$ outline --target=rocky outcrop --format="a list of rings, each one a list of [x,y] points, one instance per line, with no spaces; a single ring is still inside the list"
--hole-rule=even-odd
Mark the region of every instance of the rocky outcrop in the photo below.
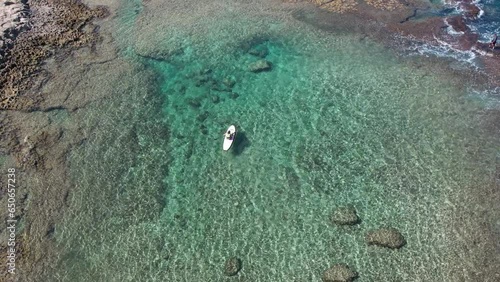
[[[469,0],[464,0],[466,1],[461,1],[460,6],[461,10],[464,11],[464,14],[467,18],[472,19],[477,19],[480,14],[481,10],[474,2]]]
[[[457,15],[457,16],[450,17],[446,19],[446,21],[455,31],[460,32],[465,32],[470,30],[466,23],[464,19],[461,15]]]
[[[368,245],[376,245],[393,249],[397,249],[400,248],[406,244],[406,241],[402,234],[395,228],[381,228],[374,230],[370,231],[366,234],[365,239]]]
[[[228,260],[227,260],[225,264],[224,271],[225,275],[229,276],[233,276],[237,274],[241,269],[242,267],[242,260],[236,257],[233,257]]]
[[[331,215],[331,219],[332,223],[339,225],[355,225],[361,222],[360,218],[358,216],[354,207],[352,206],[348,206],[346,207],[342,207],[335,209]]]
[[[324,272],[323,274],[322,281],[325,282],[349,282],[353,281],[358,277],[358,273],[350,268],[345,264],[335,264]]]
[[[106,17],[109,12],[105,7],[101,6],[92,9],[78,1],[64,0],[59,1],[51,0],[35,0],[30,2],[31,17],[29,23],[30,29],[17,35],[11,47],[6,50],[0,66],[0,109],[15,109],[28,111],[34,109],[42,99],[36,92],[28,93],[28,89],[36,88],[32,82],[44,75],[39,70],[39,64],[61,47],[73,47],[90,46],[98,40],[97,28],[90,23],[92,19]],[[84,28],[86,26],[91,28]]]

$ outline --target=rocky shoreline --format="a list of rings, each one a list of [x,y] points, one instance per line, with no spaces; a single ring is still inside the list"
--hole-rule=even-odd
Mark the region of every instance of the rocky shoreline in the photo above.
[[[9,48],[5,49],[4,59],[0,61],[0,109],[29,111],[37,108],[38,103],[45,98],[39,95],[37,91],[48,74],[44,73],[40,66],[43,61],[55,53],[58,48],[67,47],[75,48],[85,46],[91,46],[98,40],[97,27],[90,22],[93,19],[106,17],[109,13],[105,7],[101,6],[91,9],[80,2],[72,1],[38,0],[28,2],[31,12],[29,29],[18,34],[15,43],[10,43]]]
[[[62,136],[64,130],[60,126],[51,125],[50,118],[54,111],[61,110],[58,106],[42,110],[40,103],[52,97],[41,96],[40,89],[51,76],[44,68],[44,62],[52,56],[82,47],[94,48],[100,39],[98,31],[99,26],[92,22],[95,19],[102,19],[110,14],[105,6],[88,7],[80,1],[64,0],[12,0],[2,1],[0,10],[2,31],[0,58],[0,115],[1,119],[0,137],[0,152],[5,158],[2,167],[15,167],[20,179],[16,195],[16,220],[20,223],[16,240],[16,268],[24,270],[12,277],[4,267],[0,272],[0,281],[35,281],[50,269],[53,262],[49,259],[43,259],[55,254],[56,248],[50,239],[54,231],[54,226],[63,211],[70,183],[66,175],[66,153],[70,147],[81,141],[81,135],[71,133],[67,138]],[[7,262],[7,245],[1,243],[0,248],[0,258]],[[6,196],[0,200],[1,206],[7,206]],[[4,208],[0,214],[4,220],[7,216]],[[0,228],[5,231],[5,219]],[[58,95],[50,92],[43,95]],[[0,194],[7,193],[2,188]],[[54,172],[60,176],[54,177]]]

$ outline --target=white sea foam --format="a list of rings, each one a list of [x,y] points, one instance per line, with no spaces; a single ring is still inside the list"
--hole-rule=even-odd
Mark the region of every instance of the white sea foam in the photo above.
[[[434,38],[437,44],[434,43],[426,42],[409,37],[405,37],[411,41],[410,47],[408,47],[409,55],[421,55],[429,57],[432,56],[447,58],[452,58],[458,61],[463,63],[467,66],[473,67],[477,69],[479,66],[477,61],[477,57],[478,53],[474,50],[460,50],[456,48],[451,44],[442,40],[441,40],[434,36]]]
[[[483,1],[479,0],[476,0],[472,1],[472,3],[473,4],[477,7],[478,7],[480,11],[477,17],[477,18],[481,18],[484,14],[483,4],[482,6],[481,2]]]

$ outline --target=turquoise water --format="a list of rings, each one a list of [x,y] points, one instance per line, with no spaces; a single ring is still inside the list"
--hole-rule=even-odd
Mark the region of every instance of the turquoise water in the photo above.
[[[114,19],[105,25],[113,35],[119,56],[111,64],[90,67],[96,87],[81,90],[91,93],[105,87],[110,93],[105,100],[93,103],[70,118],[80,124],[87,139],[72,151],[69,157],[73,188],[64,221],[56,227],[55,237],[60,249],[59,267],[51,274],[50,280],[76,281],[319,281],[324,270],[334,263],[345,262],[360,273],[360,281],[485,281],[484,248],[469,248],[473,241],[489,246],[481,232],[487,217],[479,220],[481,197],[471,192],[493,184],[498,145],[484,123],[493,120],[483,110],[481,102],[468,99],[460,78],[446,73],[436,74],[434,66],[397,57],[379,44],[344,31],[325,32],[291,19],[290,8],[272,2],[249,11],[245,3],[212,2],[210,8],[186,2],[163,4],[153,0],[145,7],[126,1]],[[400,230],[409,243],[399,251],[365,246],[364,235],[369,229],[390,225]],[[331,226],[329,217],[334,208],[349,204],[355,206],[362,220],[361,225],[351,228]],[[261,58],[248,53],[254,48],[268,51],[265,59],[273,63],[270,72],[250,73],[248,66]],[[231,123],[237,126],[239,134],[232,152],[222,152],[222,133]],[[243,268],[237,277],[224,277],[224,262],[233,255],[242,258]]]

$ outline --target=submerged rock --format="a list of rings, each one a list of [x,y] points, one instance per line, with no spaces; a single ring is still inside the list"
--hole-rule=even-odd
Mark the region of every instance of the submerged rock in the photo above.
[[[220,97],[217,95],[213,95],[212,98],[211,97],[213,103],[216,104],[220,102]]]
[[[376,245],[393,249],[397,249],[400,248],[406,244],[406,241],[402,234],[395,228],[381,228],[374,230],[370,231],[366,234],[365,239],[368,245]]]
[[[198,108],[201,107],[201,102],[199,98],[189,98],[186,100],[189,105],[194,108]]]
[[[260,72],[267,71],[271,70],[272,66],[272,65],[269,61],[262,59],[250,64],[248,68],[251,72],[256,72],[256,73]]]
[[[338,208],[333,212],[331,216],[331,220],[334,224],[343,225],[354,225],[360,223],[361,221],[356,212],[355,208],[352,206],[348,206],[346,207],[342,207]]]
[[[194,77],[195,86],[199,87],[209,82],[211,77],[205,74],[201,74]]]
[[[227,260],[225,264],[224,271],[225,275],[229,276],[233,276],[235,275],[241,270],[242,266],[242,262],[239,258],[235,257],[233,257],[228,260]]]
[[[322,281],[325,282],[348,282],[352,281],[358,277],[358,273],[350,268],[345,264],[335,264],[324,272],[323,274]]]
[[[240,95],[234,92],[231,92],[230,94],[230,98],[233,99],[233,100],[238,98],[239,96]]]
[[[261,57],[261,58],[265,58],[268,54],[269,52],[266,46],[261,45],[256,47],[255,47],[249,50],[248,53],[254,56]]]
[[[197,121],[202,122],[203,122],[208,118],[209,114],[209,112],[208,111],[204,111],[203,113],[198,115],[197,117]]]
[[[201,124],[199,128],[200,128],[200,132],[204,135],[207,135],[208,134],[208,130],[204,124]]]
[[[176,84],[174,87],[174,91],[180,94],[185,94],[186,90],[186,86],[185,86],[181,84]]]
[[[224,83],[220,84],[215,81],[214,80],[210,87],[213,90],[221,92],[229,92],[231,91],[231,87],[230,87],[225,84]]]
[[[236,81],[233,77],[225,77],[222,81],[223,84],[229,88],[231,88],[235,85]]]

